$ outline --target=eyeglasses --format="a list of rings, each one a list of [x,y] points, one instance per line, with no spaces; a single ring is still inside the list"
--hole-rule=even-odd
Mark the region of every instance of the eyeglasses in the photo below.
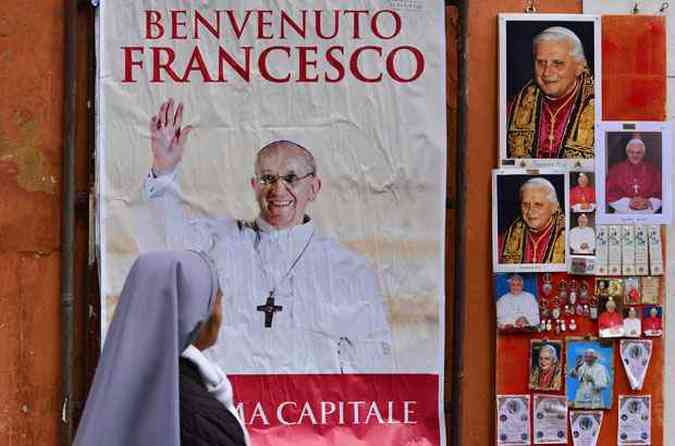
[[[293,187],[297,185],[301,181],[306,178],[315,176],[315,172],[311,172],[303,176],[299,176],[293,173],[285,175],[281,175],[267,174],[256,176],[256,179],[258,183],[264,186],[270,186],[274,184],[281,179],[287,185]]]

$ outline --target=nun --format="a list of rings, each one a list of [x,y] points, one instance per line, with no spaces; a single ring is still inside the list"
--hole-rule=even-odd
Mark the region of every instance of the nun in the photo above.
[[[210,259],[201,253],[190,251],[161,251],[143,254],[134,263],[125,282],[115,314],[110,327],[74,443],[75,446],[134,446],[138,445],[187,446],[246,446],[250,444],[247,432],[234,407],[232,387],[226,375],[201,352],[216,342],[222,317],[221,296],[217,273]]]

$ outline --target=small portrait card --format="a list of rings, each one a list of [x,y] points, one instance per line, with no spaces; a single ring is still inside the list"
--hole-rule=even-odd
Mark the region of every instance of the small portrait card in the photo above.
[[[563,369],[562,361],[563,357],[563,345],[562,341],[535,339],[530,340],[530,361],[529,388],[534,390],[555,391],[562,389]]]
[[[611,338],[624,336],[623,298],[619,296],[613,297],[610,291],[610,296],[606,299],[600,299],[600,312],[598,322],[599,336],[602,338]],[[610,280],[611,283],[614,279]]]
[[[567,338],[566,345],[566,388],[568,401],[571,408],[580,409],[609,409],[612,405],[614,374],[613,364],[614,358],[614,351],[613,344],[601,342],[597,339],[573,338]]]
[[[639,338],[642,332],[640,314],[640,309],[637,307],[632,306],[624,308],[624,316],[623,329],[625,337],[634,338]]]
[[[630,305],[637,305],[641,304],[641,296],[640,277],[626,277],[623,281],[623,288],[624,303]]]
[[[500,331],[532,331],[537,329],[540,323],[540,314],[537,296],[537,282],[535,273],[497,273],[495,277],[495,289],[497,326]]]
[[[647,306],[643,307],[642,320],[642,329],[645,336],[658,337],[663,335],[663,325],[662,321],[663,309],[659,306]]]

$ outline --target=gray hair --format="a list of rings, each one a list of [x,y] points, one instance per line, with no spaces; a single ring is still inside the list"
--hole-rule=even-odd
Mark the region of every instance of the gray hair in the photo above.
[[[316,174],[317,172],[317,167],[315,159],[313,155],[309,150],[297,143],[287,140],[276,140],[265,145],[257,152],[255,160],[255,170],[257,171],[261,158],[268,152],[282,148],[289,148],[299,150],[303,159],[312,172]]]
[[[533,40],[533,53],[538,43],[545,41],[566,41],[570,43],[570,56],[585,65],[587,64],[583,46],[577,35],[569,29],[561,26],[554,26],[546,29],[535,36]]]
[[[510,274],[508,279],[507,280],[508,284],[512,282],[512,280],[517,280],[524,283],[524,280],[522,276],[516,273],[512,273],[514,274]]]
[[[554,359],[555,363],[559,361],[557,350],[550,344],[544,344],[541,348],[539,355],[545,351],[548,351]]]
[[[644,142],[641,139],[637,138],[631,138],[633,139],[629,140],[625,147],[626,155],[628,152],[628,147],[631,145],[636,144],[641,146],[642,148],[642,153],[645,154],[646,152],[646,146]]]
[[[542,177],[538,177],[530,179],[521,186],[519,192],[521,200],[522,196],[525,190],[529,188],[543,188],[547,190],[546,199],[550,202],[559,206],[559,202],[557,196],[555,188],[552,183],[548,180]]]
[[[589,355],[595,357],[596,359],[598,358],[598,354],[595,349],[591,348],[588,348],[584,351],[584,355]]]

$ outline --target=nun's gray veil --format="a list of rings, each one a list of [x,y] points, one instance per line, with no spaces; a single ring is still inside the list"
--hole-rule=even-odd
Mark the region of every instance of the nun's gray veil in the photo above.
[[[203,323],[209,318],[218,284],[217,276],[211,262],[204,255],[191,251],[160,251],[141,255],[133,265],[125,282],[113,320],[110,326],[74,444],[78,446],[180,446],[179,395],[179,357],[183,350],[194,341]]]

